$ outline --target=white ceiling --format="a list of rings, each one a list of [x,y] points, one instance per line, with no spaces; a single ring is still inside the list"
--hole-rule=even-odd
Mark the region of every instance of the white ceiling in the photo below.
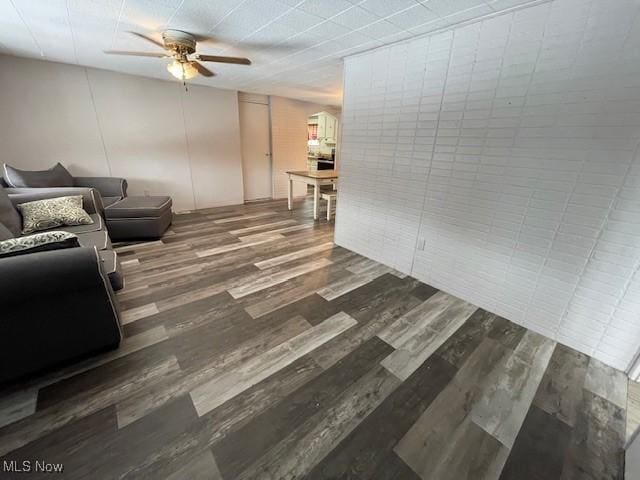
[[[112,56],[102,53],[106,49],[154,51],[154,46],[128,33],[134,31],[147,34],[159,40],[162,29],[173,28],[212,38],[199,44],[198,53],[248,56],[253,62],[252,66],[208,64],[218,75],[212,78],[199,77],[192,81],[198,84],[285,96],[334,105],[342,103],[342,58],[348,55],[532,2],[528,0],[0,0],[0,52],[165,79],[171,78],[166,70],[166,59]]]

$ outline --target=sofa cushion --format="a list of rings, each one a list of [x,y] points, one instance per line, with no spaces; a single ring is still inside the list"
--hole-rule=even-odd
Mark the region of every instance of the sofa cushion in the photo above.
[[[19,188],[67,187],[73,187],[75,183],[73,176],[67,171],[65,167],[58,163],[48,170],[36,171],[24,171],[10,166],[5,163],[3,171],[4,179],[10,187]]]
[[[9,239],[14,238],[13,234],[4,224],[0,223],[0,241],[6,240]]]
[[[105,216],[107,219],[114,218],[137,218],[158,217],[162,216],[165,212],[170,211],[172,206],[172,201],[171,197],[165,196],[130,196],[105,208]]]
[[[111,248],[111,243],[108,235],[105,229],[100,231],[81,233],[77,234],[78,239],[81,246],[86,247],[95,247],[99,250],[105,250]]]
[[[2,241],[0,241],[0,258],[38,252],[66,248],[71,248],[80,246],[77,236],[68,232],[58,231],[50,231],[27,236],[18,237]]]
[[[22,213],[23,221],[22,234],[28,234],[38,231],[45,230],[65,225],[85,225],[95,223],[89,215],[82,207],[82,196],[78,196],[58,197],[40,200],[19,204],[18,209]]]
[[[103,207],[107,207],[123,199],[123,197],[119,196],[104,196],[102,197]]]
[[[0,222],[11,232],[14,237],[21,235],[22,221],[18,212],[13,204],[4,188],[0,188]]]

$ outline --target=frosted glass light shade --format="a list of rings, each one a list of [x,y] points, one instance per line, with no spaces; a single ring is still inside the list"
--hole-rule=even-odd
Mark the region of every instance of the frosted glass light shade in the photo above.
[[[188,80],[193,78],[198,75],[198,71],[196,69],[191,63],[187,62],[180,62],[177,60],[175,60],[167,66],[167,70],[176,78],[180,80]]]

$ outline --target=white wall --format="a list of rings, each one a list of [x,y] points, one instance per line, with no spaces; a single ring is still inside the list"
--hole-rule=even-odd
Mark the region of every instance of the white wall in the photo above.
[[[625,370],[640,345],[640,156],[637,151],[640,132],[640,3],[634,0],[556,0],[424,38],[417,39],[346,59],[340,182],[336,232],[336,243],[388,264],[433,285]]]
[[[631,443],[627,445],[625,453],[625,474],[624,476],[625,480],[640,480],[640,437],[634,435],[631,439]]]
[[[338,113],[335,108],[329,106],[316,104],[277,96],[271,96],[271,121],[272,143],[273,193],[275,198],[281,198],[286,197],[288,192],[287,179],[285,172],[291,170],[307,170],[307,150],[308,130],[307,125],[309,115],[322,111],[337,115]],[[299,196],[306,194],[306,185],[294,182],[294,195]]]
[[[165,194],[172,195],[176,211],[242,203],[243,195],[237,92],[190,85],[187,93],[178,82],[163,81],[68,65],[0,55],[0,160],[22,169],[45,169],[59,161],[77,175],[113,175],[128,178],[131,194]]]

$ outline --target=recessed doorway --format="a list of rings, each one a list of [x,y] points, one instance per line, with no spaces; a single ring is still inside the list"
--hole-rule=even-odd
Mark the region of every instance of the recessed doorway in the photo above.
[[[239,112],[241,137],[243,172],[244,194],[245,202],[272,198],[272,169],[270,135],[270,116],[268,100],[264,102],[254,101],[239,101]]]
[[[338,129],[338,119],[333,115],[324,111],[321,111],[308,117],[308,138],[307,143],[308,155],[307,159],[308,165],[308,170],[328,170],[335,169],[335,164]]]

